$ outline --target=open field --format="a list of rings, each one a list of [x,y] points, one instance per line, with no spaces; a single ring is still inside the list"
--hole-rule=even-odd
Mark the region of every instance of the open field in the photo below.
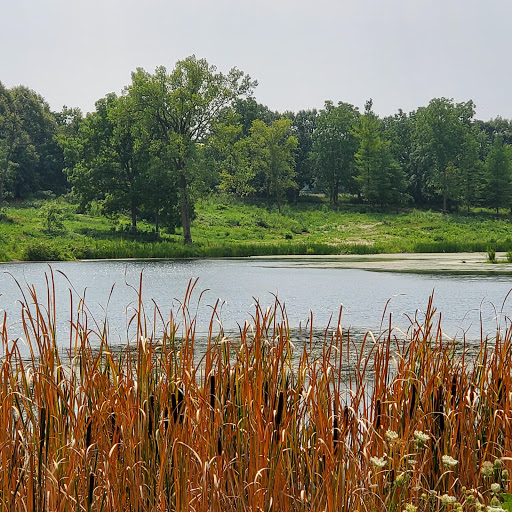
[[[489,212],[481,211],[468,215],[409,210],[398,213],[376,213],[357,211],[357,207],[351,206],[340,212],[331,211],[323,204],[302,204],[284,207],[282,213],[259,206],[240,203],[215,196],[198,202],[197,213],[192,225],[193,245],[184,247],[179,229],[174,234],[164,231],[155,236],[153,225],[141,221],[137,235],[131,235],[127,218],[107,219],[98,215],[76,213],[76,207],[62,200],[53,203],[56,218],[50,217],[43,201],[36,201],[6,208],[0,224],[0,260],[40,260],[116,258],[242,257],[256,255],[326,255],[350,254],[486,252],[489,247],[499,251],[512,251],[512,233],[509,216],[497,217]]]
[[[217,331],[214,310],[207,352],[197,357],[194,350],[195,322],[188,307],[195,283],[191,282],[181,309],[173,312],[154,312],[166,325],[162,333],[155,330],[140,303],[131,321],[138,331],[130,349],[115,353],[110,349],[108,329],[94,328],[84,303],[77,304],[68,350],[58,351],[54,341],[55,305],[51,276],[46,299],[42,302],[29,289],[19,312],[33,356],[23,360],[4,325],[0,332],[4,355],[0,364],[1,427],[0,434],[0,510],[147,511],[410,511],[508,511],[512,505],[509,489],[512,466],[512,329],[505,326],[476,347],[445,340],[431,303],[424,316],[413,319],[407,333],[385,330],[377,338],[369,333],[357,346],[341,325],[326,333],[322,343],[306,342],[292,344],[286,318],[279,303],[265,310],[256,305],[253,316],[236,337],[228,339]],[[93,351],[91,342],[102,344]]]

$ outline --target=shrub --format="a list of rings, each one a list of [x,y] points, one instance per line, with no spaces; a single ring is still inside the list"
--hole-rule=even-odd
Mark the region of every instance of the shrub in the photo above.
[[[46,241],[38,241],[36,242],[32,242],[25,246],[22,255],[22,259],[26,261],[58,261],[63,259],[63,258],[58,248],[57,248],[50,243]]]
[[[488,248],[487,251],[488,257],[488,261],[492,263],[497,263],[496,254],[496,253],[495,249],[491,248]]]

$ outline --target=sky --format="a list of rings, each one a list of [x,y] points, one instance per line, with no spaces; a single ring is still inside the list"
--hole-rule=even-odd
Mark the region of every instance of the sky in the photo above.
[[[194,54],[225,72],[236,66],[259,82],[254,94],[257,101],[280,112],[322,107],[325,100],[349,102],[363,110],[365,101],[372,97],[375,112],[382,116],[393,115],[400,109],[409,112],[427,104],[432,98],[445,97],[458,102],[473,100],[476,105],[476,118],[485,120],[499,116],[512,120],[512,67],[510,63],[512,4],[509,0],[17,0],[3,0],[0,21],[0,81],[8,87],[25,85],[43,96],[55,112],[64,106],[79,107],[84,113],[93,110],[95,101],[112,91],[118,94],[131,82],[131,72],[140,66],[151,73],[161,64],[171,71],[177,61]]]

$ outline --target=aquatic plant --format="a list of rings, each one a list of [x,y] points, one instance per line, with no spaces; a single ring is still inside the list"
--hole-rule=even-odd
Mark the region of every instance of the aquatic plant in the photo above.
[[[417,314],[406,333],[393,329],[391,321],[378,337],[369,332],[358,344],[341,325],[341,314],[326,331],[322,344],[314,344],[312,321],[302,340],[292,340],[284,306],[277,301],[268,309],[259,304],[235,337],[227,337],[217,323],[219,305],[214,305],[205,352],[198,354],[194,299],[197,282],[190,283],[180,310],[147,312],[141,298],[142,278],[137,307],[129,322],[134,338],[126,349],[111,345],[107,326],[92,319],[82,298],[74,304],[68,347],[57,346],[54,276],[49,272],[46,298],[40,300],[32,286],[22,292],[20,319],[31,355],[24,359],[21,339],[10,340],[5,313],[0,327],[3,355],[0,365],[0,509],[4,511],[45,510],[108,511],[241,510],[318,511],[385,511],[498,510],[507,506],[511,460],[512,330],[498,328],[494,339],[484,339],[476,346],[444,336],[431,298],[424,315]]]

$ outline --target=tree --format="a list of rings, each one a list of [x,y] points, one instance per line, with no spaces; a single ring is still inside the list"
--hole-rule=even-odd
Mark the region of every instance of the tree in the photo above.
[[[301,110],[296,113],[286,112],[285,117],[291,118],[292,124],[291,130],[298,142],[298,147],[295,158],[295,180],[297,184],[297,188],[293,189],[296,195],[305,187],[312,187],[314,178],[312,170],[312,164],[310,156],[313,145],[313,135],[317,128],[317,121],[318,113],[315,108],[310,110]]]
[[[496,214],[499,215],[499,207],[510,206],[511,180],[511,168],[512,160],[511,147],[504,144],[502,136],[497,136],[485,161],[486,177],[484,192],[484,201],[488,206],[496,209]]]
[[[4,87],[0,81],[0,212],[2,208],[4,199],[6,183],[10,175],[14,175],[18,164],[16,161],[16,153],[19,148],[24,146],[34,152],[27,133],[23,129],[21,117],[18,110],[13,96],[10,90]]]
[[[394,158],[391,152],[389,140],[384,140],[381,135],[381,123],[372,110],[372,99],[365,104],[365,113],[361,117],[357,126],[354,130],[354,134],[359,141],[359,147],[355,156],[358,173],[356,180],[360,187],[362,195],[369,204],[402,204],[408,200],[405,175],[400,166]]]
[[[71,137],[62,141],[68,153],[75,154],[76,163],[68,172],[69,179],[73,186],[73,190],[80,198],[83,205],[95,199],[101,200],[102,210],[108,213],[128,211],[131,217],[132,232],[137,230],[137,220],[141,206],[148,200],[149,188],[149,178],[148,174],[150,166],[148,143],[138,122],[138,118],[132,99],[129,95],[118,97],[112,93],[96,102],[96,111],[86,116],[79,128],[77,137]]]
[[[417,145],[418,157],[424,160],[429,160],[432,164],[432,181],[442,198],[443,212],[447,212],[448,200],[453,199],[458,193],[459,169],[457,164],[460,159],[460,153],[471,125],[471,120],[474,114],[474,105],[472,101],[456,104],[451,100],[444,98],[437,98],[430,101],[429,106],[418,109],[416,116],[416,122],[415,141]]]
[[[466,208],[468,214],[471,207],[476,204],[482,180],[482,163],[479,158],[479,142],[477,138],[478,133],[471,131],[467,133],[462,146],[458,160],[458,166],[460,169],[460,191],[459,196],[462,203]]]
[[[148,133],[162,141],[166,155],[162,160],[170,163],[173,176],[178,186],[181,217],[185,244],[192,244],[191,227],[191,212],[193,205],[190,188],[195,179],[193,161],[198,145],[204,144],[214,131],[227,107],[231,106],[235,100],[249,94],[257,83],[251,81],[249,76],[234,68],[227,74],[220,73],[204,59],[191,56],[176,63],[174,70],[168,73],[165,67],[157,68],[153,76],[140,68],[132,74],[132,83],[129,89],[136,99],[139,113],[144,119]]]
[[[254,120],[251,129],[251,135],[248,142],[250,159],[254,174],[260,176],[262,184],[260,190],[265,193],[269,207],[273,198],[275,200],[280,211],[285,194],[288,189],[296,187],[294,167],[294,157],[298,144],[297,139],[291,135],[291,121],[284,118],[273,122],[269,127],[261,120]]]
[[[353,130],[359,118],[359,113],[356,108],[349,104],[340,102],[336,107],[331,101],[326,101],[324,108],[317,117],[317,127],[313,135],[311,158],[314,164],[316,184],[328,191],[330,205],[338,207],[340,189],[354,190],[353,178],[354,172],[354,156],[358,147],[358,141]]]
[[[239,98],[234,101],[233,106],[234,111],[239,117],[239,121],[241,125],[241,135],[245,137],[250,136],[250,132],[252,124],[255,120],[260,120],[269,126],[272,122],[281,118],[281,115],[277,112],[271,110],[265,105],[258,103],[252,96],[245,98]]]
[[[239,124],[224,123],[219,125],[214,136],[210,140],[207,150],[209,154],[211,162],[220,178],[218,188],[227,193],[232,194],[236,197],[242,198],[251,194],[256,191],[254,180],[256,173],[250,161],[249,152],[250,146],[249,137],[242,137],[242,126]]]

